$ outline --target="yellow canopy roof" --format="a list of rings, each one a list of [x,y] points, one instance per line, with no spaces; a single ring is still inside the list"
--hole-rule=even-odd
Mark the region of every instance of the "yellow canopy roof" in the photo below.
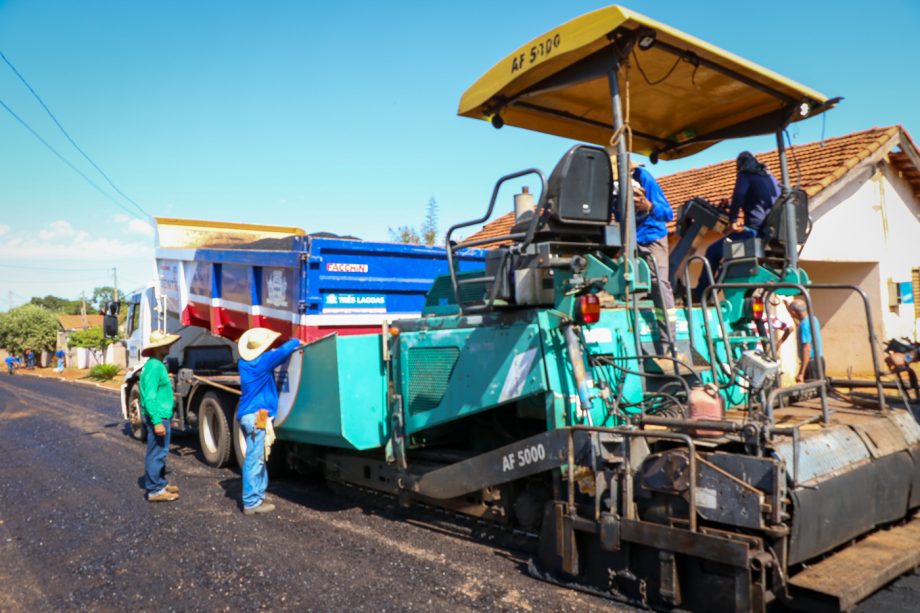
[[[687,156],[725,139],[773,132],[791,121],[825,111],[838,101],[673,28],[619,6],[609,6],[578,17],[525,44],[493,67],[464,93],[458,111],[459,115],[488,120],[498,114],[505,124],[606,146],[613,135],[611,98],[607,75],[618,52],[627,47],[630,40],[654,41],[649,48],[639,44],[632,46],[618,75],[624,107],[632,133],[632,152],[669,159]]]

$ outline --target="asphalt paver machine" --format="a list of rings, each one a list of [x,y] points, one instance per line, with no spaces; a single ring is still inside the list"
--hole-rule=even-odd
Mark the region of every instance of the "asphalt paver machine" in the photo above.
[[[488,254],[485,271],[452,272],[434,281],[422,317],[395,321],[378,337],[328,337],[305,347],[292,410],[279,418],[279,435],[295,442],[291,458],[305,464],[320,458],[328,479],[394,494],[407,504],[422,500],[533,534],[540,540],[531,571],[541,578],[657,607],[710,611],[761,611],[779,607],[845,610],[920,562],[920,428],[910,410],[887,405],[879,382],[877,400],[864,404],[841,399],[824,378],[781,388],[772,340],[751,325],[761,300],[773,294],[801,295],[811,308],[822,292],[860,289],[812,284],[796,259],[807,236],[807,197],[791,186],[781,134],[790,123],[824,112],[838,102],[650,18],[614,6],[581,16],[527,43],[489,70],[462,97],[459,114],[583,141],[568,151],[548,178],[533,168],[499,178],[485,214],[448,231],[448,255],[459,249],[451,239],[461,228],[479,226],[492,216],[501,186],[527,174],[542,188],[534,209],[522,208],[514,226]],[[632,188],[620,188],[614,177],[629,177],[630,152],[664,160],[690,155],[724,139],[775,133],[781,161],[782,190],[762,238],[733,243],[724,270],[696,304],[689,294],[679,309],[657,313],[650,298],[654,266],[637,255]],[[662,350],[656,316],[676,327],[676,349]],[[695,412],[704,385],[716,411]],[[871,313],[867,307],[867,350],[876,356]]]

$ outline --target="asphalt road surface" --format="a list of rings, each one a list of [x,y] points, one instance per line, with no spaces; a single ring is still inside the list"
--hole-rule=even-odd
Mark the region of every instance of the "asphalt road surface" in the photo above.
[[[459,537],[333,492],[320,483],[278,479],[269,487],[269,498],[279,507],[273,515],[247,517],[240,512],[240,477],[236,471],[211,469],[197,458],[197,441],[175,438],[167,462],[170,481],[180,486],[182,495],[177,503],[146,503],[141,486],[144,446],[126,435],[116,393],[32,376],[0,376],[0,611],[99,610],[166,610],[429,611],[596,611],[633,610],[613,602],[534,580],[526,573],[526,558],[514,551]]]
[[[439,524],[429,524],[330,490],[319,482],[274,479],[268,497],[279,507],[273,515],[246,517],[240,512],[240,479],[237,471],[211,469],[197,458],[197,441],[174,437],[168,464],[170,481],[181,486],[182,498],[175,503],[147,504],[141,486],[144,446],[127,435],[119,411],[117,394],[84,386],[33,377],[0,375],[0,612],[74,610],[158,610],[438,611],[632,611],[636,609],[532,579],[526,572],[526,556],[509,549],[490,546],[484,539],[463,538]],[[906,576],[860,605],[860,611],[917,612],[920,601],[920,575]]]

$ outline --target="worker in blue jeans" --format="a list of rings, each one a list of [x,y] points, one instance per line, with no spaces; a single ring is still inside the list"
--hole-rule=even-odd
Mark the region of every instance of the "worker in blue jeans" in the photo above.
[[[148,358],[143,367],[139,380],[140,404],[147,435],[147,451],[145,457],[145,468],[144,485],[148,501],[152,503],[174,501],[179,499],[179,487],[169,484],[166,478],[166,460],[170,449],[171,427],[170,422],[173,414],[174,400],[172,383],[166,366],[164,362],[172,345],[180,339],[179,335],[165,333],[157,330],[152,333],[147,344],[142,351],[142,356]]]
[[[249,515],[272,512],[275,508],[274,504],[263,502],[269,479],[265,463],[265,448],[266,430],[271,427],[270,422],[277,416],[278,400],[278,391],[274,370],[288,359],[290,355],[300,347],[300,342],[293,338],[275,350],[268,350],[281,334],[265,328],[253,328],[244,333],[238,341],[240,358],[239,367],[241,387],[241,396],[236,415],[246,441],[246,450],[242,471],[243,491],[242,498],[244,514]]]

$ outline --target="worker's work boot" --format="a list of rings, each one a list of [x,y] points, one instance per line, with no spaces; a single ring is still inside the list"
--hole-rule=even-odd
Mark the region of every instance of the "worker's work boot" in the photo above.
[[[275,505],[270,503],[263,502],[259,505],[255,507],[249,508],[244,508],[243,513],[246,515],[252,515],[256,514],[269,513],[275,510]]]
[[[165,489],[160,492],[156,494],[147,496],[148,502],[170,502],[179,499],[179,494],[175,492],[171,492]]]
[[[166,486],[165,490],[170,493],[180,494],[179,493],[179,487],[176,485],[171,485],[171,484]]]

